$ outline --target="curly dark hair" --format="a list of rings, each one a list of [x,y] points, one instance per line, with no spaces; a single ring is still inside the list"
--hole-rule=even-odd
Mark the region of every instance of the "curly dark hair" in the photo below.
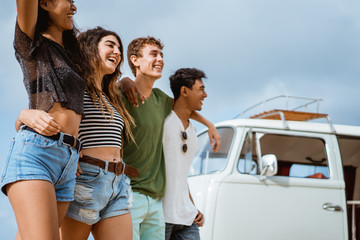
[[[124,51],[122,42],[119,36],[115,32],[103,29],[101,26],[88,30],[79,34],[78,39],[81,50],[85,61],[90,66],[84,67],[83,75],[87,82],[87,90],[94,102],[99,102],[102,109],[102,105],[104,105],[107,111],[113,116],[113,109],[106,103],[102,93],[107,97],[108,101],[112,104],[122,117],[125,125],[126,138],[127,137],[134,140],[133,136],[130,130],[132,125],[135,125],[132,118],[125,108],[121,100],[120,94],[116,86],[116,81],[122,75],[120,68],[124,60]],[[114,73],[103,76],[102,88],[100,91],[96,86],[96,80],[99,75],[99,69],[101,65],[101,61],[98,49],[98,45],[102,38],[110,35],[115,36],[119,43],[119,48],[121,59]]]
[[[77,35],[79,32],[75,26],[74,26],[72,30],[65,30],[63,33],[62,38],[65,52],[67,55],[72,61],[78,69],[76,70],[82,71],[83,68],[85,68],[84,61],[82,57],[77,39]],[[40,33],[44,33],[49,27],[51,25],[52,21],[49,15],[48,11],[44,10],[40,5],[40,0],[39,0],[38,9],[38,15],[35,29]]]
[[[204,72],[198,69],[194,68],[182,68],[177,70],[174,74],[169,77],[170,81],[170,86],[174,96],[174,100],[176,101],[180,95],[180,90],[182,86],[185,86],[192,90],[192,86],[196,83],[194,82],[199,79],[202,80],[203,78],[207,78]]]
[[[162,50],[164,46],[159,39],[154,38],[154,37],[149,36],[147,37],[143,37],[134,39],[128,46],[127,53],[127,55],[128,63],[135,77],[136,77],[136,68],[130,59],[132,55],[135,55],[137,57],[142,57],[142,53],[141,50],[147,45],[152,45],[156,46],[160,49]]]

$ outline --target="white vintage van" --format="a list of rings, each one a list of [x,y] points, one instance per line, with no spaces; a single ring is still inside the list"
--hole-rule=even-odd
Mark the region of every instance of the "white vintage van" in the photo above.
[[[199,147],[190,170],[188,182],[196,206],[205,214],[205,226],[199,229],[203,240],[261,239],[268,240],[332,240],[360,239],[356,229],[359,223],[360,215],[356,208],[360,201],[360,126],[333,125],[326,114],[288,110],[272,110],[248,119],[236,119],[219,123],[216,126],[222,138],[222,145],[218,152],[212,152],[206,129],[199,133]],[[320,123],[305,121],[318,117],[327,117],[328,123]]]

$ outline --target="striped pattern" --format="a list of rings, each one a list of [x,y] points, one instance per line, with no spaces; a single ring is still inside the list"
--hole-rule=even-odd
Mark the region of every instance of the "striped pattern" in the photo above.
[[[123,119],[114,107],[108,102],[107,98],[103,95],[106,102],[112,108],[114,112],[112,120],[111,117],[111,113],[107,112],[104,103],[103,108],[105,115],[103,113],[98,102],[97,101],[96,106],[92,101],[89,93],[85,90],[84,99],[84,116],[80,124],[79,134],[79,138],[81,141],[84,149],[88,148],[101,147],[116,147],[121,148],[122,141],[121,140],[121,135],[124,125]]]

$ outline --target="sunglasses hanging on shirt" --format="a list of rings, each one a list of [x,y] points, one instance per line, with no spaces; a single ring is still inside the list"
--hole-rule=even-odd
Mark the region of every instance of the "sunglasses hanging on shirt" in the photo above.
[[[185,131],[181,131],[181,135],[184,142],[185,141],[187,140],[187,133]],[[182,150],[185,154],[186,153],[188,148],[186,143],[185,142],[182,146]]]

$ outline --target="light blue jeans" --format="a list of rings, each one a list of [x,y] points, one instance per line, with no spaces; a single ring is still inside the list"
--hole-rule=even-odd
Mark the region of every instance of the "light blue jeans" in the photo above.
[[[133,224],[133,240],[161,240],[165,239],[165,225],[163,212],[162,203],[161,199],[154,199],[150,197],[143,194],[137,192],[133,192],[133,207],[131,211],[132,220]]]

